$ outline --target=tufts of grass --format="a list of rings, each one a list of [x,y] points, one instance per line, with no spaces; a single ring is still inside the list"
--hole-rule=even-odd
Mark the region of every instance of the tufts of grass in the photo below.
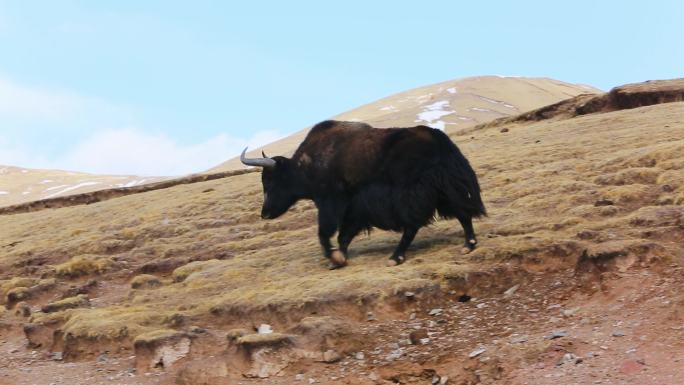
[[[69,309],[85,307],[89,306],[90,303],[87,295],[81,294],[76,296],[67,298],[54,302],[48,304],[42,307],[42,311],[45,313],[50,313]]]
[[[154,344],[155,342],[162,341],[179,337],[184,336],[185,334],[176,330],[170,329],[158,329],[154,330],[140,334],[134,338],[134,342],[136,345],[141,344]]]
[[[186,280],[191,274],[203,271],[204,270],[216,265],[220,263],[220,261],[215,259],[204,261],[194,261],[187,264],[178,268],[173,271],[172,276],[174,282],[181,282]]]
[[[72,258],[66,262],[55,266],[55,273],[60,277],[73,278],[90,275],[102,274],[112,268],[115,264],[111,257],[92,255],[81,255]]]
[[[9,280],[0,281],[0,300],[2,304],[6,300],[8,293],[12,290],[18,288],[27,288],[35,285],[39,283],[39,279],[34,278],[20,277],[15,277]]]
[[[131,280],[131,288],[136,289],[146,289],[155,288],[161,286],[162,284],[161,280],[157,277],[153,275],[149,274],[142,274],[135,277]]]

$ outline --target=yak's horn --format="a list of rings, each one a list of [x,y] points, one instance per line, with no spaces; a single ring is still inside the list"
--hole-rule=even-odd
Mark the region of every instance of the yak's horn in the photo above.
[[[259,158],[245,158],[245,154],[247,150],[247,146],[242,152],[240,156],[240,160],[244,165],[262,167],[266,168],[270,168],[275,167],[276,161],[272,159],[267,157]]]

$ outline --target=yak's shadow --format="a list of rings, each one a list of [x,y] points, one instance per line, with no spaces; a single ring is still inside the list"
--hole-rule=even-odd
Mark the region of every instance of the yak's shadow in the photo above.
[[[401,237],[401,233],[395,233],[395,237],[391,237],[384,236],[380,239],[374,240],[371,232],[370,236],[359,236],[350,244],[348,258],[353,258],[358,256],[378,253],[390,255],[396,249]],[[412,254],[439,246],[458,246],[462,245],[463,239],[463,235],[462,231],[451,231],[447,233],[439,233],[435,230],[430,231],[425,231],[425,234],[418,233],[408,250]]]

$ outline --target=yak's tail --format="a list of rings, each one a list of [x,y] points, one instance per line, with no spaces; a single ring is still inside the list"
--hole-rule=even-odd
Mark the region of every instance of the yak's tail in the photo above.
[[[439,144],[441,155],[445,162],[442,166],[445,174],[441,179],[441,186],[446,195],[447,205],[442,211],[446,211],[447,216],[452,216],[458,211],[464,212],[473,217],[479,217],[487,215],[485,207],[481,197],[480,186],[475,172],[468,161],[451,139],[443,132],[436,129],[432,129],[433,135]]]

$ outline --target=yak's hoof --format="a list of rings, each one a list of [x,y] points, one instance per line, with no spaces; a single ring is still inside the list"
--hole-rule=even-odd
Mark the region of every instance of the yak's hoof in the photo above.
[[[392,257],[387,261],[386,265],[389,267],[396,266],[404,262],[405,261],[405,257],[403,256],[395,256],[397,257]]]
[[[338,250],[333,250],[330,259],[335,268],[339,268],[343,267],[347,265],[347,260],[345,254]]]
[[[467,241],[465,245],[461,250],[462,254],[468,254],[474,250],[476,248],[477,242],[475,239],[471,239]]]

